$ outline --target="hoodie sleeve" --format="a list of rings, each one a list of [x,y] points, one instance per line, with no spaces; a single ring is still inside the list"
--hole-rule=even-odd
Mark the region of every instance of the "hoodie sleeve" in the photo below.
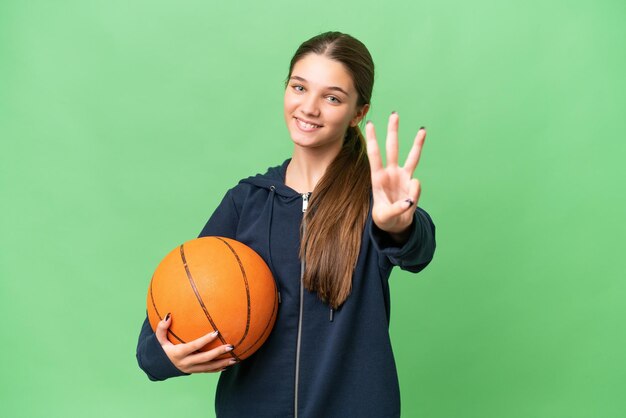
[[[225,195],[220,204],[209,219],[200,233],[198,237],[211,236],[220,236],[235,239],[239,218],[239,212],[235,203],[234,197],[236,189],[230,189]]]
[[[373,221],[370,222],[369,229],[370,236],[377,251],[393,265],[398,266],[402,269],[416,273],[422,270],[429,264],[433,257],[436,245],[435,238],[435,226],[427,212],[417,206],[415,213],[410,236],[405,244],[399,247],[393,242],[388,234],[377,227]]]
[[[177,369],[167,356],[157,339],[155,334],[152,330],[147,315],[146,316],[139,337],[136,355],[139,366],[146,374],[151,381],[160,381],[172,377],[180,376],[189,374]]]
[[[159,381],[178,376],[189,375],[189,373],[183,372],[176,367],[167,356],[164,351],[150,325],[146,315],[139,337],[137,346],[136,355],[139,366],[146,374],[151,381]],[[238,221],[238,213],[233,199],[232,190],[227,192],[221,202],[200,233],[199,237],[210,235],[218,236],[235,237]]]

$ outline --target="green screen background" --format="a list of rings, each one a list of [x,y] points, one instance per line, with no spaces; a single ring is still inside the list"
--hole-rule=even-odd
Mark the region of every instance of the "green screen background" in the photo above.
[[[225,192],[240,179],[282,162],[293,149],[282,116],[283,83],[292,53],[303,40],[328,29],[350,33],[364,42],[373,54],[377,72],[370,114],[382,141],[388,114],[395,109],[400,115],[401,153],[406,155],[418,126],[425,125],[429,131],[417,174],[423,185],[421,203],[437,224],[438,249],[433,263],[416,277],[396,270],[392,276],[392,336],[399,372],[404,417],[453,418],[529,418],[622,417],[626,408],[625,271],[624,265],[626,60],[626,4],[622,1],[397,1],[237,2],[141,0],[47,1],[0,1],[0,297],[1,339],[0,415],[4,417],[212,417],[216,374],[204,374],[152,384],[136,365],[135,346],[145,311],[145,296],[152,271],[168,250],[197,235]]]

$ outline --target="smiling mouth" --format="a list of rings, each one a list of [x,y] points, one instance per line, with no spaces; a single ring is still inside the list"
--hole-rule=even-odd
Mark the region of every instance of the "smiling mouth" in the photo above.
[[[296,119],[296,123],[300,126],[299,127],[305,130],[311,130],[316,129],[322,127],[322,125],[319,125],[311,124],[307,122],[305,122],[297,118],[294,119]]]

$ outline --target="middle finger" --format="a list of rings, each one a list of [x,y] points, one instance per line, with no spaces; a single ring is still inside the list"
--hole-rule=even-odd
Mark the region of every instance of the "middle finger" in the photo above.
[[[386,143],[386,159],[388,167],[393,166],[397,166],[398,162],[398,134],[399,116],[395,111],[389,116],[388,129]]]

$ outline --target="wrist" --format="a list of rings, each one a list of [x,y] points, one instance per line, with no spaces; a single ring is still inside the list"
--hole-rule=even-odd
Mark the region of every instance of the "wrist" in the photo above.
[[[412,232],[414,219],[412,217],[408,225],[404,226],[400,225],[394,225],[393,227],[387,226],[381,226],[374,220],[373,224],[386,239],[385,239],[388,243],[388,245],[392,245],[398,247],[403,246],[409,239]]]
[[[392,242],[398,246],[401,246],[405,244],[408,240],[410,236],[412,223],[411,224],[399,232],[388,232],[386,231],[390,238]]]

